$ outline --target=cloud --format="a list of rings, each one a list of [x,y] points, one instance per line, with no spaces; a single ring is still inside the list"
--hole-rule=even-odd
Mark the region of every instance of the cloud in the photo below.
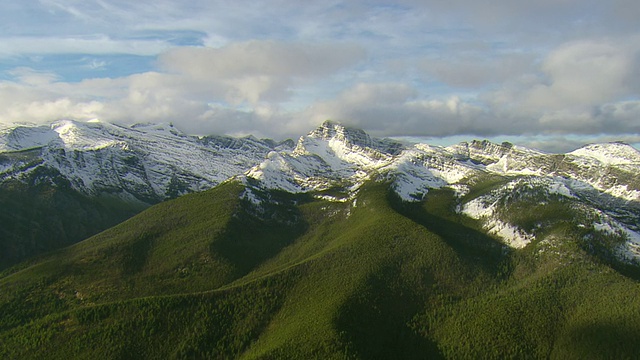
[[[576,106],[590,106],[613,100],[632,92],[640,90],[640,80],[634,79],[632,83],[628,80],[640,65],[640,44],[637,39],[630,39],[622,45],[616,39],[617,41],[606,40],[600,41],[589,40],[570,43],[562,46],[551,53],[543,63],[542,69],[548,79],[548,84],[538,84],[528,95],[527,104],[532,107],[542,107],[554,109]]]
[[[161,55],[158,60],[162,68],[169,72],[182,76],[190,85],[199,84],[201,88],[210,88],[215,97],[220,97],[219,90],[224,91],[224,101],[237,105],[246,102],[253,104],[263,101],[283,101],[289,98],[290,87],[324,76],[329,76],[341,69],[354,64],[363,59],[365,54],[363,50],[357,46],[344,44],[313,44],[287,43],[272,41],[250,41],[248,42],[236,43],[220,48],[204,48],[186,47],[173,49]]]
[[[603,39],[561,44],[537,64],[531,63],[529,72],[503,72],[505,80],[497,87],[468,96],[426,94],[420,83],[398,82],[360,82],[335,95],[329,94],[326,99],[313,99],[296,108],[287,107],[293,96],[328,79],[354,78],[353,68],[364,56],[363,50],[340,44],[317,45],[268,41],[235,43],[218,49],[185,47],[166,52],[158,60],[162,71],[154,71],[113,79],[91,79],[73,83],[61,81],[55,74],[19,68],[11,72],[15,80],[0,82],[0,122],[20,121],[47,122],[64,117],[88,120],[95,118],[123,123],[170,121],[188,132],[202,134],[212,133],[253,134],[278,138],[300,135],[328,118],[363,128],[379,136],[450,136],[464,134],[475,137],[506,135],[561,134],[624,134],[640,132],[640,99],[628,96],[638,90],[638,79],[631,76],[638,71],[637,47],[616,45],[615,41]]]
[[[107,67],[108,63],[107,61],[97,59],[93,59],[83,58],[82,60],[86,61],[86,65],[83,66],[91,70],[103,70]]]
[[[613,42],[600,40],[576,42],[564,44],[550,52],[537,69],[532,66],[531,73],[512,78],[508,76],[498,89],[481,92],[479,96],[462,97],[451,95],[428,97],[416,87],[405,83],[361,83],[347,90],[334,99],[316,103],[304,113],[308,118],[317,123],[323,119],[331,118],[368,129],[381,135],[406,136],[450,136],[460,134],[477,136],[552,134],[580,134],[584,135],[640,133],[640,99],[628,95],[638,93],[638,78],[632,75],[640,69],[638,51],[629,46],[616,46]]]
[[[335,99],[317,103],[305,111],[304,115],[313,123],[318,123],[324,119],[335,119],[347,124],[364,128],[375,134],[388,136],[401,135],[417,135],[444,136],[459,133],[470,133],[480,128],[479,124],[485,119],[484,110],[480,107],[464,101],[455,96],[442,99],[424,99],[419,97],[420,93],[413,87],[406,84],[394,83],[368,84],[363,82],[344,92]]]
[[[23,84],[32,86],[47,85],[57,80],[58,80],[58,76],[52,73],[36,71],[32,69],[24,67],[19,67],[7,72],[8,74],[14,77],[19,82]]]
[[[274,41],[254,41],[243,42],[231,44],[222,48],[200,48],[196,47],[176,48],[166,52],[159,57],[159,62],[165,69],[189,75],[194,77],[219,78],[231,78],[257,75],[311,77],[326,75],[332,73],[336,70],[363,58],[365,52],[356,45],[287,43]]]
[[[152,71],[114,79],[106,78],[85,80],[75,83],[61,81],[55,74],[39,72],[31,69],[19,68],[10,72],[13,80],[0,82],[0,122],[26,121],[31,122],[48,122],[61,118],[85,120],[96,118],[123,123],[142,122],[172,122],[188,131],[204,134],[213,132],[226,133],[252,132],[276,135],[276,130],[285,128],[281,122],[291,120],[291,114],[280,108],[279,103],[288,101],[297,88],[313,86],[316,81],[325,81],[348,69],[363,58],[364,52],[360,48],[343,44],[306,44],[269,41],[251,41],[215,49],[186,47],[171,50],[161,56],[158,61],[163,71]]]
[[[494,0],[490,2],[479,2],[471,0],[432,0],[428,1],[404,0],[403,3],[415,8],[425,8],[453,21],[461,21],[484,33],[495,32],[511,35],[515,33],[535,31],[539,34],[555,33],[561,36],[569,36],[590,34],[594,32],[611,34],[637,29],[637,19],[640,14],[640,7],[632,0],[612,0],[605,2],[594,0],[554,0],[524,1]]]
[[[535,61],[531,54],[516,53],[508,54],[496,54],[489,49],[471,50],[464,49],[454,54],[449,54],[445,56],[431,57],[422,60],[419,67],[426,75],[427,79],[431,78],[444,83],[453,88],[473,89],[502,83],[531,69]]]
[[[589,143],[623,142],[631,145],[640,148],[640,135],[595,135],[593,136],[542,136],[514,137],[505,140],[516,144],[553,153],[567,153],[583,146]]]
[[[157,40],[113,39],[104,35],[90,35],[92,36],[74,37],[48,37],[44,36],[38,37],[27,36],[5,37],[0,42],[0,58],[4,57],[28,55],[65,54],[91,54],[95,55],[124,54],[143,56],[148,56],[157,55],[173,46],[165,41]]]
[[[640,43],[637,36],[612,39],[592,39],[566,43],[554,49],[544,58],[539,67],[504,82],[501,88],[481,94],[478,98],[486,104],[490,112],[499,118],[511,119],[512,124],[498,124],[515,133],[519,131],[552,133],[609,134],[638,131],[638,127],[632,119],[637,113],[637,105],[640,100],[637,95],[640,91],[640,80],[637,75],[640,70]]]
[[[340,1],[316,2],[303,6],[290,0],[263,3],[156,0],[152,6],[145,2],[109,1],[43,0],[38,3],[16,2],[1,3],[0,69],[14,69],[0,80],[0,121],[51,121],[61,117],[94,118],[119,122],[170,121],[190,133],[254,133],[277,138],[304,133],[329,117],[383,136],[398,135],[449,136],[463,133],[475,137],[505,135],[624,134],[638,131],[640,80],[640,37],[636,20],[640,7],[629,0],[543,0],[536,2],[498,0],[487,3],[468,0],[401,0],[392,2]]]

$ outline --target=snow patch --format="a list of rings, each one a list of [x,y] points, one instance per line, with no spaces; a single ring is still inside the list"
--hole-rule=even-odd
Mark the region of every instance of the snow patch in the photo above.
[[[601,213],[600,221],[593,223],[594,230],[607,234],[621,236],[624,238],[624,242],[617,247],[616,251],[620,259],[620,260],[631,263],[640,261],[640,233],[632,230],[617,221],[606,215]]]
[[[460,198],[468,194],[471,190],[470,186],[463,184],[451,184],[447,186],[447,187],[453,190],[456,197]]]
[[[570,198],[575,198],[575,195],[573,193],[562,178],[556,178],[552,180],[548,186],[547,189],[550,194],[555,194]]]
[[[514,226],[496,219],[492,219],[484,224],[484,228],[491,234],[493,234],[499,237],[509,246],[513,248],[520,249],[528,245],[534,238],[534,236],[526,233],[520,229]]]
[[[628,185],[616,185],[604,190],[604,192],[615,197],[633,201],[640,201],[640,190],[629,189]]]
[[[487,203],[485,198],[477,198],[465,204],[461,209],[461,213],[474,219],[483,221],[483,228],[490,234],[492,234],[502,239],[505,244],[513,248],[520,249],[525,247],[534,239],[533,235],[529,234],[514,226],[493,217],[496,209],[496,202],[491,203]]]
[[[95,194],[105,190],[109,192],[118,189],[125,193],[136,194],[145,199],[161,199],[186,192],[206,190],[233,176],[241,174],[260,162],[271,148],[265,143],[251,139],[239,139],[221,136],[205,137],[186,136],[169,125],[136,125],[129,127],[99,122],[82,122],[63,120],[47,126],[13,126],[0,130],[0,151],[12,151],[43,147],[38,159],[28,159],[35,166],[45,166],[58,170],[62,176],[69,180],[74,188],[86,194]],[[31,168],[20,169],[26,165],[18,160],[0,169],[3,176],[18,176],[26,174]]]
[[[403,201],[422,201],[430,189],[436,189],[456,183],[467,177],[472,173],[479,171],[477,166],[457,161],[452,153],[443,148],[421,144],[416,144],[413,148],[403,151],[394,162],[383,169],[389,172],[389,176],[393,181],[393,189]]]

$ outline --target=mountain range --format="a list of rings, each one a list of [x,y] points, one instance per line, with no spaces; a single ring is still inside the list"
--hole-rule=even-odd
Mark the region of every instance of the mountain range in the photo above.
[[[140,358],[479,358],[632,358],[640,349],[635,340],[640,333],[640,152],[624,143],[591,144],[565,154],[549,154],[507,143],[472,141],[444,147],[375,138],[361,130],[328,121],[295,142],[214,136],[200,137],[185,135],[170,125],[122,125],[61,121],[48,126],[12,126],[0,132],[0,194],[2,203],[3,253],[0,336],[0,355],[7,358],[73,357]]]
[[[252,137],[236,138],[225,136],[194,137],[183,134],[171,125],[141,124],[127,127],[98,122],[77,122],[65,120],[56,122],[48,126],[11,126],[0,130],[0,223],[2,241],[0,248],[0,269],[21,259],[82,240],[122,221],[152,204],[188,193],[209,189],[231,177],[244,172],[259,163],[271,150],[282,150],[294,146],[291,141],[277,143]]]

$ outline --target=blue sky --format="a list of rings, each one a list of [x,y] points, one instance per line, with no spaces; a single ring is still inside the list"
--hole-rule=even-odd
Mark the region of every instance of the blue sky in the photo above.
[[[328,1],[305,4],[294,1],[213,1],[27,0],[0,3],[0,122],[48,123],[63,118],[110,121],[125,124],[140,122],[172,122],[186,132],[196,134],[223,133],[235,135],[252,134],[280,139],[304,134],[328,118],[362,128],[377,136],[422,137],[438,143],[476,138],[507,140],[552,151],[565,151],[586,142],[622,140],[637,145],[640,139],[640,4],[633,0],[597,1],[593,0],[485,1],[458,0],[352,1]]]

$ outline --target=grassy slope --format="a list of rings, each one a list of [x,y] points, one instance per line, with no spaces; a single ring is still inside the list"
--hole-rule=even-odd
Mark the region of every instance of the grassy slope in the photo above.
[[[160,204],[106,232],[30,264],[6,271],[0,279],[0,358],[51,358],[193,358],[210,357],[275,358],[405,358],[552,357],[557,358],[630,357],[640,351],[634,340],[640,333],[640,285],[579,252],[575,260],[562,262],[551,256],[539,256],[525,250],[508,253],[467,219],[451,215],[452,197],[448,192],[434,192],[423,205],[404,205],[388,195],[385,185],[371,185],[362,190],[356,204],[300,200],[300,205],[266,208],[268,214],[286,213],[295,223],[264,222],[244,213],[240,185],[229,183],[209,191]]]

